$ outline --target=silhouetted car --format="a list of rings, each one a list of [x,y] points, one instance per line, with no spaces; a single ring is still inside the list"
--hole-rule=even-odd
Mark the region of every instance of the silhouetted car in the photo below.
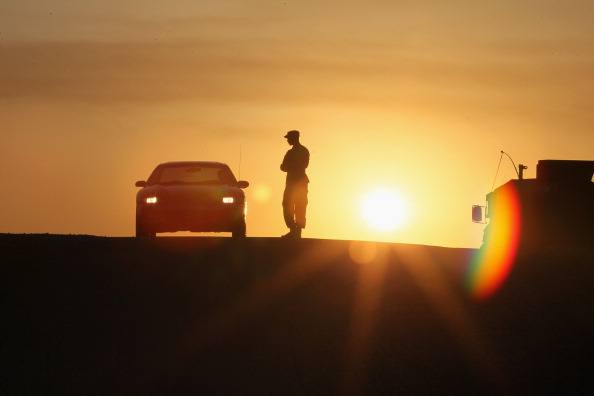
[[[138,181],[135,185],[142,188],[136,195],[136,236],[154,237],[158,232],[190,231],[199,232],[231,232],[234,237],[246,237],[246,206],[245,195],[242,190],[250,184],[246,181],[237,181],[231,170],[226,164],[215,162],[169,162],[158,165],[146,181]]]

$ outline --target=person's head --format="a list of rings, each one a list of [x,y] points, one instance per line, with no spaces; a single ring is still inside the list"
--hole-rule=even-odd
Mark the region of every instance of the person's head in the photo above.
[[[284,137],[287,139],[288,144],[292,146],[299,142],[300,132],[297,130],[289,130]]]

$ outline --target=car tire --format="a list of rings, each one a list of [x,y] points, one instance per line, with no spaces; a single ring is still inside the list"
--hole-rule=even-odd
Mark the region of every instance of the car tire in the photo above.
[[[136,237],[146,237],[153,238],[156,236],[156,232],[152,230],[144,224],[143,223],[141,219],[137,218],[136,221]]]
[[[234,228],[232,231],[232,237],[235,238],[245,238],[246,236],[246,227],[245,218],[243,218]]]

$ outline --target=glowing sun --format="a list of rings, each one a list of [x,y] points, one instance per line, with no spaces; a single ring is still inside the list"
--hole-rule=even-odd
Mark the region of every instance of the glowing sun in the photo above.
[[[361,199],[361,216],[370,228],[379,231],[393,231],[403,226],[406,222],[408,218],[408,209],[406,203],[401,196],[396,191],[389,189],[382,188],[371,191]]]

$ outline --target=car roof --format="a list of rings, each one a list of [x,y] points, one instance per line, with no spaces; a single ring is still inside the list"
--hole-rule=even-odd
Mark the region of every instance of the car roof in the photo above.
[[[170,166],[186,166],[190,165],[195,166],[216,167],[220,167],[223,166],[228,167],[228,165],[220,162],[212,161],[170,161],[172,162],[168,162],[162,163],[158,165],[159,167]]]

